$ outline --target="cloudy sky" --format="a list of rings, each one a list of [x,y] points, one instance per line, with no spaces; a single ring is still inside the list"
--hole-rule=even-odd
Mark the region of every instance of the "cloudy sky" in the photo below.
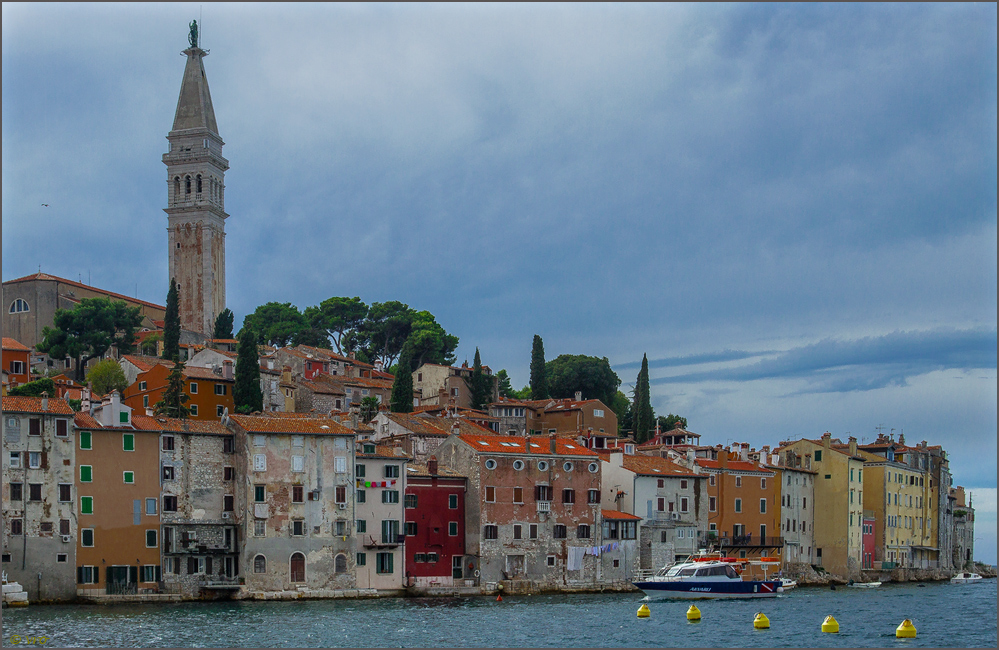
[[[201,14],[207,73],[227,159],[227,294],[238,324],[259,304],[281,300],[303,308],[335,295],[402,301],[430,312],[461,340],[459,362],[480,347],[485,364],[510,371],[515,386],[526,385],[532,335],[543,336],[548,359],[564,353],[607,356],[630,391],[644,352],[650,360],[655,410],[683,414],[707,444],[748,441],[756,446],[825,432],[871,441],[877,427],[949,449],[956,481],[977,494],[980,557],[995,563],[997,302],[996,5],[479,6],[4,4],[2,17],[3,279],[42,271],[162,303],[167,287],[165,137],[172,124],[183,68],[188,22]]]

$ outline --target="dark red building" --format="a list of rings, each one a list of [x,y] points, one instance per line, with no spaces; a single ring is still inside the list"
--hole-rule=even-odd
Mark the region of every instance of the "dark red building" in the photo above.
[[[465,502],[466,478],[445,467],[439,467],[436,457],[432,456],[426,464],[411,464],[406,467],[405,519],[406,586],[427,589],[437,587],[461,586],[461,582],[465,552]]]
[[[875,525],[876,521],[872,511],[864,511],[862,523],[862,569],[872,569],[875,555]]]

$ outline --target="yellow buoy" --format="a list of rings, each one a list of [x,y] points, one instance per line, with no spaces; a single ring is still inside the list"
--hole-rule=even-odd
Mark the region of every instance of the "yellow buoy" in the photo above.
[[[917,631],[910,619],[906,619],[896,628],[896,638],[915,638],[917,635]]]
[[[762,613],[757,613],[754,620],[753,624],[755,629],[770,629],[770,622],[766,615]]]
[[[835,618],[831,615],[826,617],[821,626],[821,631],[825,633],[839,633],[839,625]]]
[[[643,603],[638,610],[637,613],[638,618],[646,618],[650,617],[651,612],[650,611],[646,604]]]
[[[699,609],[695,605],[691,605],[687,611],[686,616],[688,621],[696,622],[701,620],[701,613]]]

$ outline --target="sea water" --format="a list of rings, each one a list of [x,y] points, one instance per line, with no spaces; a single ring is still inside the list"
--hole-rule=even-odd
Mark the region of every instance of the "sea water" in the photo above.
[[[875,589],[800,587],[774,599],[695,601],[703,616],[699,623],[688,623],[685,614],[692,601],[649,601],[651,617],[640,620],[636,615],[644,594],[549,595],[459,598],[428,598],[279,602],[197,602],[150,605],[55,605],[3,610],[3,646],[27,645],[29,640],[42,640],[47,647],[867,647],[997,647],[997,598],[996,579],[976,584],[923,583],[887,584]],[[918,630],[916,639],[896,639],[895,628],[908,617]],[[822,634],[820,626],[827,615],[833,615],[841,625],[839,634]],[[769,630],[754,630],[753,617],[761,611],[771,620]]]

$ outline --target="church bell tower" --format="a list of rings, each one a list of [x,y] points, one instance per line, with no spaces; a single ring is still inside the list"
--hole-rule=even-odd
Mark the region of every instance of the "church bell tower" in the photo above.
[[[168,207],[164,209],[168,216],[168,247],[169,275],[178,283],[180,324],[183,329],[211,335],[217,315],[226,308],[225,291],[225,246],[224,175],[229,166],[222,154],[224,143],[219,135],[203,61],[209,52],[200,48],[197,22],[191,21],[189,39],[190,47],[182,52],[187,58],[172,129],[168,134],[169,150],[161,157],[168,170]]]

